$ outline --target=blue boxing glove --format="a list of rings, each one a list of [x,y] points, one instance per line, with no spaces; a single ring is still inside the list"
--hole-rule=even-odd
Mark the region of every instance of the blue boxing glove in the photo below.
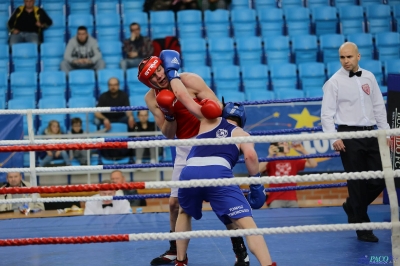
[[[181,62],[180,55],[177,51],[171,50],[163,50],[160,54],[160,58],[162,62],[162,67],[163,65],[165,73],[167,76],[169,81],[170,81],[175,78],[180,78],[178,71],[180,67]]]
[[[250,191],[247,196],[247,199],[250,205],[253,209],[257,209],[261,208],[264,204],[267,198],[265,192],[264,186],[262,184],[259,184],[255,185],[250,185]],[[259,173],[257,174],[249,177],[257,178],[261,178],[261,174]]]

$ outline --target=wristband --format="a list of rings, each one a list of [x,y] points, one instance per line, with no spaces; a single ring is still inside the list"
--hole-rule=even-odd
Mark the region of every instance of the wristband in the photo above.
[[[259,173],[258,173],[254,175],[249,175],[249,177],[261,177],[260,171]]]
[[[165,114],[164,116],[166,121],[171,122],[175,121],[175,117],[174,116]]]

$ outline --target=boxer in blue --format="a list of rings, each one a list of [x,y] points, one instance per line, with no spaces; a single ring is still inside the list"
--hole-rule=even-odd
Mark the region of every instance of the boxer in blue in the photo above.
[[[209,201],[214,212],[224,224],[234,223],[238,228],[245,229],[257,228],[252,216],[250,204],[254,207],[261,207],[266,200],[263,185],[252,185],[248,202],[237,185],[227,186],[191,188],[179,188],[178,195],[180,207],[175,232],[191,231],[191,218],[200,219],[202,215],[202,204],[204,200]],[[220,138],[250,136],[242,128],[246,120],[245,111],[242,105],[227,103],[222,111],[218,103],[212,100],[206,99],[197,104],[188,93],[186,88],[179,78],[179,64],[171,69],[165,69],[176,77],[170,80],[170,84],[173,92],[183,105],[196,117],[200,120],[200,128],[197,138]],[[187,158],[187,163],[180,176],[180,180],[219,178],[227,178],[234,177],[232,170],[238,159],[240,151],[244,154],[245,163],[250,177],[260,177],[258,170],[258,159],[253,143],[243,143],[239,144],[193,146]],[[272,261],[266,244],[262,235],[245,236],[250,250],[254,254],[262,266],[275,265]],[[187,250],[189,239],[177,240],[177,258],[174,266],[188,266]]]

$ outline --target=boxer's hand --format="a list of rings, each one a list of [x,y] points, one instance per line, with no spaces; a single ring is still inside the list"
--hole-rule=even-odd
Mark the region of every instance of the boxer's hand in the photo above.
[[[222,115],[222,111],[220,106],[216,101],[209,99],[204,99],[200,102],[201,108],[201,112],[206,119],[214,119],[221,116]]]
[[[262,184],[258,184],[256,185],[250,185],[250,191],[247,196],[247,199],[250,205],[253,209],[257,209],[261,208],[264,204],[267,198],[264,187]],[[262,175],[259,173],[250,177],[254,178],[258,178]]]
[[[345,152],[345,146],[342,140],[339,140],[335,141],[332,145],[335,151],[340,151],[338,152],[342,151]]]
[[[165,73],[170,81],[175,78],[180,78],[178,71],[180,68],[181,61],[179,53],[173,50],[163,50],[160,54],[160,58],[162,62],[162,65],[164,68]]]
[[[156,97],[156,101],[160,109],[164,114],[166,120],[170,122],[175,120],[173,108],[174,102],[176,99],[174,93],[166,89],[164,89],[160,91]]]

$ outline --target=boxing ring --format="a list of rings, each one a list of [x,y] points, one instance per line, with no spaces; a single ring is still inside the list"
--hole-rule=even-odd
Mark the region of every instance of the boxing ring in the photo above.
[[[311,134],[238,137],[223,139],[198,139],[179,140],[153,139],[134,141],[130,138],[108,139],[101,138],[83,139],[34,140],[32,114],[99,112],[140,110],[144,107],[122,107],[106,108],[95,108],[15,110],[1,110],[0,114],[27,114],[29,140],[12,140],[0,141],[0,152],[30,151],[30,168],[0,168],[0,172],[18,172],[30,173],[32,187],[0,189],[1,194],[95,191],[111,189],[146,189],[159,188],[256,184],[384,178],[386,182],[390,205],[373,205],[369,207],[369,214],[373,222],[360,224],[347,224],[347,218],[341,207],[270,209],[253,210],[253,216],[259,228],[255,229],[227,231],[212,211],[205,211],[201,221],[193,221],[193,232],[163,233],[169,231],[169,213],[160,213],[127,215],[89,216],[36,219],[29,218],[23,219],[2,220],[0,242],[3,265],[128,265],[149,265],[150,261],[166,249],[168,244],[165,240],[192,238],[188,253],[191,265],[233,265],[234,257],[229,237],[257,234],[263,234],[269,247],[272,258],[280,265],[344,265],[375,264],[400,265],[400,234],[399,211],[393,177],[400,177],[400,171],[392,171],[389,149],[386,145],[386,136],[400,135],[400,129],[335,133],[331,134],[317,133]],[[46,172],[69,172],[91,170],[131,169],[141,167],[137,165],[124,165],[45,167],[35,167],[34,151],[47,150],[55,150],[162,147],[167,146],[220,145],[246,142],[261,143],[270,142],[357,138],[363,137],[378,137],[383,167],[383,171],[352,173],[317,174],[276,177],[192,180],[188,181],[172,181],[136,182],[121,184],[94,184],[42,187],[36,187],[36,174]],[[99,197],[36,198],[34,193],[33,199],[21,199],[1,200],[0,204],[35,201],[48,202],[63,201],[116,200],[128,198],[131,196]],[[355,235],[355,229],[364,230],[374,229],[376,234],[380,239],[379,243],[367,243],[358,241]],[[249,253],[252,266],[258,264],[255,257]]]

